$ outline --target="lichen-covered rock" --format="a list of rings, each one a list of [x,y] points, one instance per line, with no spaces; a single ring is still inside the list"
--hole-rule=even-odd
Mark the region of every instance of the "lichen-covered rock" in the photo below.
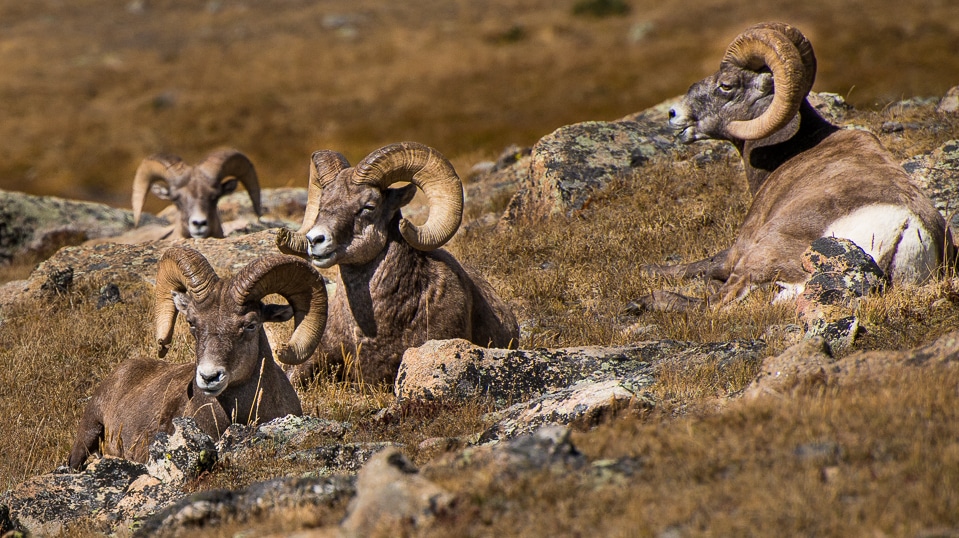
[[[518,188],[502,218],[501,225],[507,226],[520,219],[538,218],[554,214],[570,214],[586,206],[593,192],[606,186],[615,178],[632,174],[656,157],[665,156],[679,163],[702,163],[739,157],[733,145],[714,140],[685,145],[676,140],[668,123],[668,110],[681,98],[673,98],[657,105],[611,122],[592,121],[564,126],[543,137],[533,146],[528,164],[517,163],[511,172],[519,175]],[[827,93],[810,93],[810,103],[829,120],[839,123],[851,108],[840,95]]]
[[[155,436],[149,448],[149,459],[147,465],[149,474],[163,482],[179,485],[211,469],[216,462],[218,457],[215,441],[198,427],[193,419],[188,417],[177,417],[172,419],[174,430],[172,434],[161,432]]]
[[[654,407],[654,398],[643,390],[654,384],[654,377],[647,375],[639,375],[630,379],[613,379],[599,382],[585,381],[563,388],[492,414],[491,418],[497,422],[480,436],[479,443],[505,440],[532,433],[544,425],[569,425],[583,430],[591,428],[616,415],[625,409],[646,409]]]
[[[828,371],[835,363],[826,339],[820,336],[815,336],[803,340],[787,349],[778,356],[768,358],[764,361],[760,372],[755,379],[743,392],[743,398],[754,399],[764,396],[771,395],[780,397],[793,395],[797,391],[825,385]]]
[[[239,424],[230,424],[216,443],[218,452],[222,455],[230,457],[241,456],[243,452],[257,446],[261,446],[265,443],[282,448],[285,453],[296,452],[309,437],[320,436],[340,440],[352,427],[351,423],[333,421],[306,415],[298,416],[288,415],[255,427]]]
[[[0,496],[0,503],[9,507],[13,518],[23,529],[36,536],[54,535],[60,533],[66,524],[80,518],[95,518],[106,525],[114,522],[113,509],[123,497],[129,485],[139,477],[147,473],[146,466],[123,459],[108,457],[93,460],[84,471],[76,473],[65,467],[58,468],[55,472],[30,478],[16,487]]]
[[[337,474],[354,474],[374,455],[389,448],[398,448],[402,446],[391,442],[372,442],[368,443],[355,443],[333,444],[295,451],[285,458],[292,462],[309,462],[317,466],[314,471],[319,475],[326,476]]]
[[[90,239],[119,235],[133,228],[132,211],[114,208],[103,204],[69,200],[51,196],[39,196],[0,190],[0,264],[9,263],[13,258],[26,255],[42,259],[64,246],[80,244]],[[142,219],[144,224],[167,224],[165,220],[145,214]]]
[[[438,517],[450,513],[456,497],[421,475],[418,471],[397,448],[389,448],[378,453],[367,462],[356,476],[356,495],[350,503],[347,516],[340,525],[343,536],[362,537],[374,535],[387,531],[392,535],[405,535],[412,531],[426,529]]]
[[[581,381],[601,382],[611,380],[630,381],[653,375],[655,362],[677,355],[687,362],[699,357],[708,357],[712,360],[722,361],[734,356],[758,359],[765,344],[760,342],[742,343],[713,343],[701,344],[668,340],[642,342],[625,346],[609,347],[594,346],[557,349],[511,350],[482,348],[462,339],[427,341],[423,346],[407,350],[401,363],[394,388],[395,394],[402,399],[429,399],[489,397],[500,406],[569,387]]]
[[[858,321],[854,314],[858,299],[873,293],[882,291],[886,283],[886,276],[872,258],[853,242],[845,238],[823,237],[814,241],[802,256],[802,268],[811,275],[797,301],[797,315],[807,330],[807,337],[824,336],[832,347],[837,349],[851,345],[858,329]]]
[[[959,229],[959,186],[959,139],[954,139],[946,142],[931,152],[913,157],[904,161],[902,165],[912,178],[933,201],[939,211],[947,218],[951,218],[950,225],[954,231]]]
[[[270,511],[322,505],[330,505],[354,494],[353,478],[344,476],[327,477],[284,477],[257,483],[239,490],[212,490],[193,494],[183,498],[143,521],[133,536],[171,536],[196,535],[205,527],[210,527],[227,522],[242,522],[259,517]]]
[[[616,177],[630,173],[656,156],[668,152],[674,145],[672,140],[656,134],[646,134],[638,123],[629,121],[607,122],[590,121],[562,127],[538,141],[532,151],[528,179],[520,188],[503,217],[510,221],[520,218],[535,218],[556,213],[568,214],[584,207],[594,190],[601,188]]]
[[[164,251],[172,245],[189,246],[199,251],[207,258],[218,274],[225,278],[259,257],[277,252],[275,245],[275,230],[267,230],[258,233],[222,239],[184,239],[163,243],[158,242],[136,245],[108,243],[89,246],[74,246],[63,248],[38,266],[27,279],[6,284],[0,294],[0,308],[23,297],[41,298],[50,293],[67,291],[72,286],[89,282],[99,286],[105,283],[114,283],[122,294],[125,286],[132,282],[145,282],[154,285],[158,261]]]

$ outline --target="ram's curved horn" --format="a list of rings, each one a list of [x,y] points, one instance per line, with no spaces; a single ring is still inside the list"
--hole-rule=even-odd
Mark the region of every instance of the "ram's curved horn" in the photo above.
[[[349,162],[341,153],[330,150],[322,150],[312,153],[308,190],[308,199],[300,232],[306,234],[314,224],[319,212],[319,198],[323,187],[333,181],[340,171],[349,167]]]
[[[305,234],[283,228],[278,228],[275,238],[275,243],[280,252],[285,254],[298,256],[304,258],[309,257],[309,242]]]
[[[208,177],[215,178],[217,182],[221,183],[228,178],[232,177],[237,179],[245,188],[251,201],[253,209],[257,216],[262,215],[260,188],[255,168],[249,158],[238,150],[230,148],[223,148],[212,152],[208,155],[197,165]]]
[[[212,267],[203,255],[194,249],[183,247],[171,247],[164,252],[159,261],[155,289],[155,323],[159,357],[164,357],[172,340],[177,314],[177,310],[172,297],[172,291],[188,292],[198,301],[204,300],[209,294],[212,287],[219,279]]]
[[[143,159],[136,172],[133,184],[132,195],[132,203],[134,227],[138,226],[147,192],[152,184],[158,181],[165,182],[172,187],[178,187],[188,180],[191,167],[184,163],[180,157],[169,154],[155,154]]]
[[[744,121],[731,121],[726,129],[730,135],[741,140],[754,140],[764,138],[784,127],[796,114],[806,94],[801,91],[805,78],[803,62],[799,51],[791,39],[782,33],[770,28],[750,28],[739,35],[729,46],[723,60],[723,64],[729,63],[744,69],[758,70],[766,66],[772,72],[775,88],[772,102],[764,113],[756,118]]]
[[[799,86],[799,92],[804,96],[810,92],[814,83],[817,72],[817,62],[811,42],[804,35],[800,30],[788,24],[777,22],[764,22],[751,27],[759,29],[768,28],[779,32],[789,38],[799,51],[803,66],[803,77],[802,82]]]
[[[284,297],[293,309],[295,328],[289,342],[274,346],[274,358],[280,362],[292,365],[300,364],[308,360],[319,344],[325,327],[327,315],[327,295],[323,278],[304,260],[291,256],[276,254],[259,258],[239,271],[233,278],[230,292],[238,305],[260,300],[266,295],[275,293]]]
[[[432,250],[438,248],[452,238],[461,224],[464,198],[462,183],[451,164],[445,157],[433,148],[414,142],[405,142],[388,145],[373,152],[355,166],[352,178],[354,182],[375,184],[384,189],[397,182],[412,182],[429,198],[430,214],[426,223],[419,227],[404,218],[400,222],[400,230],[405,239],[414,247],[420,250]]]

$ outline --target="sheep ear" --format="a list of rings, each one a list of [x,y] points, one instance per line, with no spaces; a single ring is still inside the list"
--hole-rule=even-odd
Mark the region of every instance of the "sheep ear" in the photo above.
[[[265,304],[262,309],[263,322],[282,322],[287,321],[292,318],[294,313],[293,309],[290,305],[270,304]]]
[[[189,303],[189,298],[186,293],[175,290],[171,292],[174,304],[177,310],[182,313],[186,313],[187,308]]]
[[[171,200],[171,192],[168,184],[158,181],[151,184],[150,189],[153,194],[159,198],[165,200]]]
[[[400,208],[410,203],[416,194],[417,188],[413,183],[401,188],[390,188],[386,189],[386,203],[394,208]]]
[[[235,191],[238,185],[238,180],[234,177],[232,177],[221,183],[221,195],[226,195],[231,193]]]

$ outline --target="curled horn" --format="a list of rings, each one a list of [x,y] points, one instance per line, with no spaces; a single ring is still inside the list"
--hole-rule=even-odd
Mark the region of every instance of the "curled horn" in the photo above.
[[[817,63],[813,48],[809,40],[796,28],[785,23],[773,22],[759,23],[751,28],[760,29],[767,28],[781,33],[791,40],[796,47],[800,54],[803,66],[803,77],[802,82],[799,86],[799,91],[801,95],[805,96],[811,91],[817,72]]]
[[[210,177],[214,177],[219,184],[232,177],[237,179],[245,188],[250,198],[254,212],[258,216],[262,215],[260,189],[257,174],[253,165],[247,156],[235,149],[227,148],[212,151],[197,167],[201,169]]]
[[[171,343],[177,315],[177,310],[172,297],[172,291],[187,292],[193,295],[196,300],[201,301],[208,296],[212,287],[219,279],[212,267],[203,255],[194,249],[183,247],[171,247],[162,254],[158,267],[155,290],[155,323],[159,357],[165,357]]]
[[[741,34],[729,45],[722,63],[731,64],[744,69],[758,70],[765,66],[772,72],[775,86],[773,101],[762,115],[751,120],[730,122],[727,129],[730,135],[741,140],[753,140],[766,137],[785,126],[796,114],[807,92],[802,92],[802,86],[807,78],[800,52],[791,39],[776,29],[761,26],[748,29]]]
[[[323,278],[306,262],[293,256],[276,254],[259,258],[239,271],[232,281],[231,293],[238,305],[261,300],[264,296],[275,293],[284,297],[293,309],[295,328],[289,342],[277,345],[273,357],[284,364],[296,365],[305,362],[313,353],[321,340],[327,319],[327,295]]]
[[[385,189],[394,183],[408,181],[416,185],[429,198],[430,212],[428,220],[421,228],[404,218],[400,222],[400,231],[408,243],[420,250],[432,250],[438,248],[451,239],[461,224],[464,198],[462,184],[450,162],[435,149],[415,142],[404,142],[386,146],[370,154],[354,168],[352,180],[358,183],[376,184]]]
[[[148,189],[155,182],[162,181],[172,186],[181,186],[189,177],[190,167],[183,162],[178,156],[167,154],[155,154],[143,159],[136,172],[133,185],[132,196],[132,203],[134,227],[138,225]]]
[[[311,161],[308,191],[308,200],[300,233],[306,233],[314,224],[319,211],[319,198],[322,188],[333,180],[340,171],[349,167],[349,162],[341,153],[329,150],[321,150],[313,153]]]
[[[296,232],[280,228],[275,239],[278,249],[283,253],[303,257],[307,256],[309,243],[305,235],[315,222],[319,211],[319,199],[322,188],[335,179],[339,172],[349,167],[349,163],[343,155],[337,152],[329,150],[321,150],[313,153],[311,161],[310,176],[308,190],[308,199],[301,228]]]

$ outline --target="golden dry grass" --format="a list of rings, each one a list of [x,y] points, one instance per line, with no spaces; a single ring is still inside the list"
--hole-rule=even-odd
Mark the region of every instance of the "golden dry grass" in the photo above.
[[[529,144],[554,128],[573,121],[616,118],[674,96],[714,68],[726,43],[747,24],[768,18],[793,22],[809,34],[821,60],[816,90],[840,92],[863,110],[853,120],[874,129],[890,118],[911,122],[913,111],[882,107],[901,96],[943,94],[959,70],[959,6],[949,2],[736,2],[717,0],[688,3],[635,0],[626,17],[573,17],[570,2],[422,1],[419,14],[404,3],[284,0],[198,4],[155,0],[140,15],[97,0],[0,4],[0,98],[8,105],[0,130],[0,187],[128,205],[128,183],[140,158],[163,149],[194,159],[215,145],[230,144],[250,153],[266,186],[304,185],[309,152],[328,146],[355,160],[386,143],[413,138],[449,154],[460,171],[514,142]],[[716,414],[715,400],[743,387],[756,368],[666,370],[656,391],[660,406],[645,416],[630,415],[574,439],[591,460],[635,457],[641,465],[625,483],[598,483],[586,473],[539,473],[511,479],[464,472],[435,478],[462,495],[461,511],[434,531],[443,536],[540,535],[738,535],[915,536],[934,529],[959,530],[957,374],[907,371],[862,386],[835,388],[781,402],[731,406]],[[758,293],[727,310],[696,315],[652,313],[634,319],[621,314],[626,302],[659,287],[702,295],[702,284],[642,276],[638,265],[701,258],[728,245],[748,205],[744,183],[735,161],[690,169],[656,161],[636,177],[622,178],[579,213],[505,231],[479,227],[459,234],[448,247],[463,261],[479,269],[514,308],[527,336],[522,347],[620,344],[641,339],[709,341],[765,337],[773,354],[789,343],[783,327],[797,321],[789,306],[769,306],[770,293]],[[122,282],[124,303],[97,310],[94,286],[3,312],[0,331],[0,491],[64,462],[85,400],[99,381],[128,355],[152,356],[152,300],[144,288]],[[301,393],[306,413],[357,424],[346,441],[402,441],[420,465],[432,455],[416,448],[423,439],[471,434],[483,428],[484,403],[407,407],[387,421],[371,417],[392,398],[383,391],[322,380]],[[918,346],[959,327],[956,283],[948,280],[865,300],[859,309],[867,332],[853,349],[897,349]],[[304,469],[263,457],[270,465],[224,464],[192,488],[234,487]],[[959,119],[940,116],[938,129],[908,130],[882,139],[900,158],[933,148],[959,133]],[[250,523],[246,531],[293,530],[337,522],[343,506],[321,512],[276,514],[274,521]],[[324,27],[324,16],[357,14],[356,31]],[[179,330],[170,357],[189,361],[193,350],[186,331]],[[485,200],[468,215],[503,207],[505,200]],[[4,269],[0,281],[18,278],[29,264]]]
[[[632,0],[628,15],[600,18],[573,15],[573,1],[523,0],[422,0],[413,4],[357,0],[275,0],[192,3],[160,0],[122,2],[41,0],[27,4],[0,1],[0,95],[6,110],[0,128],[0,188],[94,200],[129,208],[129,184],[138,161],[150,153],[169,150],[193,161],[217,145],[232,145],[250,154],[266,186],[304,185],[309,154],[316,149],[333,148],[355,161],[385,143],[409,139],[433,145],[452,158],[460,169],[513,143],[529,144],[557,127],[577,121],[618,118],[684,92],[689,84],[715,69],[725,45],[749,23],[779,19],[799,26],[811,38],[820,59],[816,90],[840,92],[858,106],[871,108],[905,96],[942,94],[954,84],[959,65],[959,4],[934,0],[911,2],[847,0],[810,2],[706,0],[694,3]],[[157,211],[163,204],[152,199],[146,209]]]

